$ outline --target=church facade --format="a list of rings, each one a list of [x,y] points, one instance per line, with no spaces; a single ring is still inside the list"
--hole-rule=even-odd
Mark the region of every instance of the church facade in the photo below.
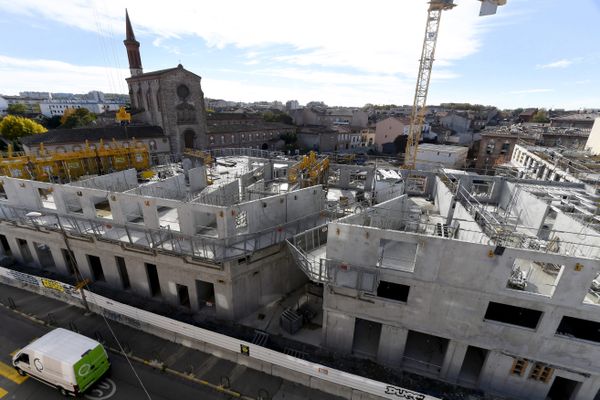
[[[128,14],[126,12],[126,38],[124,42],[127,51],[131,77],[126,79],[128,85],[133,117],[136,121],[161,127],[170,141],[172,154],[179,155],[187,148],[205,148],[207,144],[207,125],[204,95],[201,86],[201,77],[187,70],[180,64],[174,68],[144,73],[142,67],[139,44],[136,40]]]

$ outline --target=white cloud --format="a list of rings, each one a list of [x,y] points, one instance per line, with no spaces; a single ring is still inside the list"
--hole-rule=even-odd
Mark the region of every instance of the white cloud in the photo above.
[[[225,79],[211,79],[210,71],[194,70],[203,76],[203,86],[207,97],[247,100],[297,98],[302,101],[321,99],[331,104],[348,105],[361,105],[365,103],[412,103],[427,9],[427,2],[374,0],[367,3],[360,0],[305,1],[300,5],[288,6],[274,0],[214,2],[201,2],[194,0],[171,0],[167,7],[158,7],[143,0],[126,0],[122,3],[99,0],[54,0],[51,8],[42,0],[0,0],[0,10],[5,14],[21,14],[35,21],[52,21],[99,34],[103,41],[120,41],[124,35],[124,7],[128,8],[138,40],[179,55],[178,39],[200,38],[216,50],[231,47],[243,53],[241,65],[247,67],[247,71],[237,71]],[[84,91],[94,89],[112,91],[107,86],[120,86],[121,93],[127,91],[123,77],[128,76],[127,70],[116,68],[86,67],[63,63],[50,68],[47,60],[38,68],[16,66],[14,62],[4,67],[6,75],[0,76],[0,90],[36,90]],[[445,12],[441,24],[432,81],[454,79],[460,76],[453,68],[456,62],[478,51],[483,44],[484,32],[492,24],[507,20],[509,13],[483,18],[478,17],[478,1],[462,1],[455,9]],[[275,67],[256,69],[264,64]],[[153,70],[152,66],[144,64],[146,70]],[[280,84],[276,85],[269,80],[277,80]]]
[[[91,90],[100,90],[106,92],[128,93],[124,78],[130,75],[128,69],[109,68],[97,66],[80,66],[54,60],[38,59],[40,60],[16,58],[0,55],[0,77],[1,83],[0,88],[4,94],[16,94],[21,91],[29,91],[73,92],[84,93]]]
[[[510,94],[530,94],[543,93],[554,92],[554,89],[546,88],[536,88],[532,89],[528,89],[518,90],[507,92]]]
[[[363,71],[392,74],[400,73],[412,76],[416,73],[426,15],[426,4],[420,1],[391,2],[383,0],[366,3],[360,0],[328,1],[306,0],[299,6],[289,8],[274,0],[264,0],[258,3],[242,0],[226,2],[200,2],[192,0],[172,0],[167,7],[153,7],[143,0],[127,0],[123,2],[109,2],[101,0],[55,0],[52,7],[47,7],[47,2],[39,0],[0,0],[0,9],[6,11],[54,21],[101,34],[122,36],[124,29],[124,6],[128,7],[137,36],[147,35],[169,38],[195,36],[203,38],[209,46],[219,48],[230,46],[254,50],[273,45],[282,45],[295,51],[290,55],[288,50],[279,57],[290,63],[305,66],[311,65],[351,67]],[[461,2],[460,6],[444,13],[437,50],[437,63],[448,65],[477,51],[481,45],[483,27],[489,19],[478,17],[478,2]]]
[[[538,69],[551,69],[562,68],[566,68],[573,64],[575,60],[564,59],[563,59],[552,62],[546,64],[538,65],[537,66]]]

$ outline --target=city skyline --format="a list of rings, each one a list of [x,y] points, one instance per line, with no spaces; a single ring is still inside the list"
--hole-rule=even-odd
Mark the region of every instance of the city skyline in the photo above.
[[[367,104],[411,104],[412,100],[427,7],[425,1],[391,5],[383,1],[366,7],[356,3],[304,3],[302,8],[291,10],[272,2],[233,4],[225,8],[216,4],[172,3],[171,7],[163,9],[136,1],[117,3],[59,1],[49,8],[34,0],[22,1],[16,4],[1,0],[3,34],[20,40],[5,41],[0,51],[0,92],[9,95],[28,90],[83,93],[93,90],[115,93],[126,93],[125,77],[129,76],[124,46],[124,8],[128,7],[137,39],[141,42],[142,63],[146,72],[171,67],[180,62],[188,69],[200,75],[206,97],[246,102],[297,99],[301,104],[320,99],[329,105],[360,106]],[[428,103],[465,102],[494,105],[502,108],[535,107],[576,109],[598,107],[600,81],[595,79],[600,53],[594,50],[593,39],[599,29],[593,23],[600,13],[600,1],[582,0],[575,8],[557,0],[510,0],[495,16],[478,18],[478,1],[461,0],[455,9],[443,15]]]

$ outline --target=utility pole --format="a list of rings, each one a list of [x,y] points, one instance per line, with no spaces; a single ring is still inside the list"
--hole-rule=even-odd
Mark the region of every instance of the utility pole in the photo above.
[[[69,259],[73,267],[77,281],[75,288],[81,292],[82,302],[86,311],[86,314],[92,314],[88,304],[85,293],[84,288],[88,286],[89,280],[83,277],[78,267],[77,261],[71,248],[69,243],[68,236],[60,220],[60,216],[56,215],[61,234],[65,244]]]

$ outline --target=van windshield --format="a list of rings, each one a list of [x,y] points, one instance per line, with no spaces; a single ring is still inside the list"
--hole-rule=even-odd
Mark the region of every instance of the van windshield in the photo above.
[[[29,355],[25,353],[23,353],[18,357],[17,362],[21,362],[29,365]]]

